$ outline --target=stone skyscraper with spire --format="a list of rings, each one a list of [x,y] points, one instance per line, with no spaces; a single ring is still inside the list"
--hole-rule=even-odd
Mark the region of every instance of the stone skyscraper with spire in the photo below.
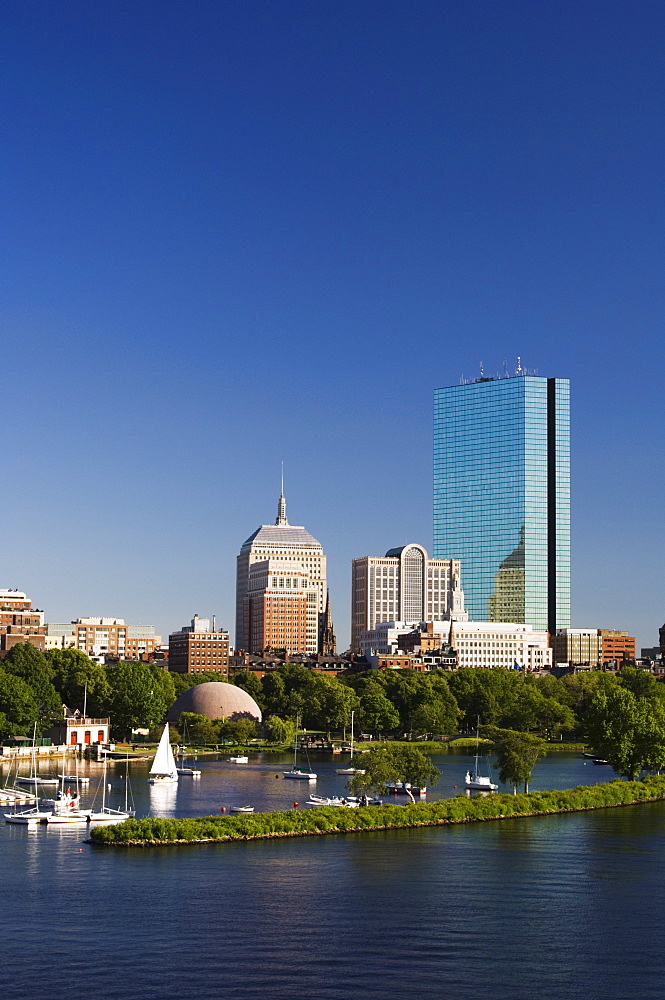
[[[284,650],[288,653],[298,652],[315,654],[321,651],[324,629],[328,645],[332,628],[327,601],[326,558],[321,545],[304,527],[290,525],[287,518],[286,501],[282,486],[275,524],[261,525],[244,543],[237,558],[236,599],[236,628],[235,647],[251,653],[260,653],[266,650]]]

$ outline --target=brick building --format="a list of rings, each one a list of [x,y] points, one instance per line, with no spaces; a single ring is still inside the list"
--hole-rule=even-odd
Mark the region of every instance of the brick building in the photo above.
[[[229,633],[224,630],[217,630],[214,621],[211,627],[210,620],[195,615],[190,626],[185,626],[180,631],[169,635],[168,668],[170,672],[183,673],[192,673],[213,672],[228,677],[229,669]]]

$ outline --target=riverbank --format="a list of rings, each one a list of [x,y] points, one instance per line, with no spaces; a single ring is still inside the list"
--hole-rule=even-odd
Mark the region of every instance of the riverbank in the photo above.
[[[102,846],[136,846],[147,847],[174,844],[222,842],[363,832],[488,821],[520,816],[533,816],[582,811],[665,800],[665,777],[650,776],[641,781],[632,782],[620,781],[565,790],[540,791],[517,795],[502,794],[479,798],[468,798],[464,795],[435,802],[350,809],[327,807],[232,816],[211,816],[186,819],[149,817],[91,830],[90,843]]]

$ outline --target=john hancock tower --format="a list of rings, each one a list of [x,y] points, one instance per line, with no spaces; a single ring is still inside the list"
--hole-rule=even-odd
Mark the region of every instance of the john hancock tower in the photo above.
[[[471,620],[523,623],[554,635],[558,629],[570,627],[570,449],[569,380],[528,374],[519,363],[514,376],[484,377],[435,391],[434,434],[434,557],[460,559],[466,604]]]

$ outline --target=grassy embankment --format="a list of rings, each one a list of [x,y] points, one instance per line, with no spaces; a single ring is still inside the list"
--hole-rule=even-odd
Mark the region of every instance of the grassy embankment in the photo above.
[[[138,820],[129,820],[116,826],[98,828],[91,831],[91,843],[112,846],[153,846],[180,843],[201,843],[346,833],[488,821],[517,816],[532,816],[597,809],[665,799],[665,777],[649,777],[637,782],[616,781],[609,783],[564,790],[540,791],[517,795],[503,794],[471,799],[463,795],[456,798],[405,806],[391,805],[353,809],[322,807],[234,816],[213,816],[185,819],[150,817]]]

